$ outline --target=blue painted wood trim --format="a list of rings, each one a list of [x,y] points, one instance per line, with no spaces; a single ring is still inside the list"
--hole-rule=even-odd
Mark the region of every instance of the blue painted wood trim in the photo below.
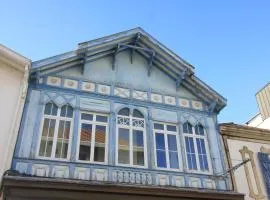
[[[265,186],[267,190],[268,199],[270,196],[270,159],[269,157],[270,155],[265,153],[259,152],[258,155],[259,160],[261,169],[263,174]]]
[[[79,131],[79,126],[80,114],[80,110],[78,109],[79,107],[79,100],[77,96],[76,101],[76,107],[74,111],[73,126],[72,140],[71,147],[71,155],[70,160],[72,161],[76,161],[77,159],[76,157],[78,145]]]

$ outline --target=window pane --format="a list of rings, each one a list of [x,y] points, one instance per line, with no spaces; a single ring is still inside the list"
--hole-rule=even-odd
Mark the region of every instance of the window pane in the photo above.
[[[163,130],[164,130],[164,125],[162,124],[154,123],[154,129]]]
[[[138,147],[142,147],[144,146],[143,131],[137,130],[133,130],[133,146],[134,148]]]
[[[107,116],[97,115],[96,117],[96,121],[103,122],[107,122],[108,118],[107,120]]]
[[[118,115],[129,116],[130,114],[130,112],[128,108],[125,108],[121,109],[118,113]]]
[[[93,119],[93,115],[91,114],[82,113],[81,115],[81,119],[84,120],[88,120],[92,121]]]
[[[105,142],[106,127],[105,126],[97,125],[96,124],[96,128],[95,132],[96,132],[95,138],[95,142],[98,143],[105,143]]]
[[[188,163],[188,168],[191,169],[197,170],[197,166],[196,159],[195,150],[193,140],[193,138],[189,137],[185,137],[186,150]]]
[[[53,139],[51,138],[52,139],[49,138],[47,142],[46,150],[45,157],[51,157],[52,147],[53,143]]]
[[[57,142],[55,156],[56,158],[60,158],[61,157],[62,145],[62,140],[58,140]]]
[[[203,171],[208,171],[208,164],[206,152],[204,139],[201,139],[197,138],[196,140],[198,152],[200,165],[200,169]]]
[[[85,160],[89,161],[90,159],[91,148],[92,130],[92,125],[90,124],[86,124],[82,123],[81,126],[80,144],[79,153],[79,160]]]
[[[128,164],[130,163],[129,154],[129,150],[126,148],[121,147],[119,148],[118,157],[118,163],[123,164]]]
[[[170,166],[170,168],[177,169],[179,168],[178,157],[178,153],[176,152],[169,152]]]
[[[43,137],[41,140],[39,152],[39,156],[44,156],[45,152],[46,144],[46,138],[44,139]]]
[[[142,148],[133,148],[133,164],[136,165],[144,166],[144,149]]]
[[[161,150],[158,150],[156,151],[157,155],[157,166],[160,167],[166,168],[167,167],[166,160],[166,156],[165,151]]]
[[[119,128],[119,142],[118,140],[119,145],[122,145],[129,146],[129,129],[127,129]]]
[[[63,138],[64,127],[65,121],[61,120],[60,120],[59,124],[58,133],[58,138]]]
[[[49,125],[50,119],[46,119],[45,117],[43,125],[42,136],[46,136],[45,137],[47,136],[49,132],[48,133],[49,129]]]
[[[72,107],[68,105],[64,105],[63,107],[62,105],[60,116],[65,117],[67,117],[72,118],[73,116],[73,108]]]
[[[48,137],[53,137],[54,135],[54,133],[56,121],[55,119],[50,119],[49,126],[49,132]]]
[[[52,110],[51,115],[56,116],[57,116],[58,106],[57,108],[56,104],[53,103],[52,106]]]
[[[51,115],[52,107],[52,103],[47,103],[45,106],[44,114],[49,115]]]
[[[68,148],[69,144],[69,140],[65,140],[63,141],[62,152],[62,158],[67,158]]]
[[[156,134],[156,149],[160,149],[165,150],[165,145],[164,134],[160,133],[156,133],[155,136]]]
[[[190,123],[187,122],[183,124],[183,131],[184,133],[188,133],[192,134],[192,127]]]
[[[69,137],[70,131],[70,126],[71,122],[69,121],[65,121],[64,137],[64,139],[69,139],[70,135]]]
[[[172,135],[168,134],[167,136],[168,142],[168,149],[171,151],[177,151],[177,146],[176,135]]]
[[[67,108],[67,112],[66,117],[72,118],[73,116],[73,108],[72,107],[68,105]]]
[[[104,162],[105,156],[105,143],[106,131],[106,127],[104,126],[96,125],[95,136],[95,142],[94,157],[94,161],[99,162]]]
[[[143,114],[139,111],[136,109],[134,109],[133,112],[133,117],[140,118],[144,118]]]
[[[177,132],[175,131],[177,131],[176,126],[172,125],[167,125],[167,131]]]
[[[202,125],[200,124],[198,125],[196,125],[195,128],[195,133],[198,135],[204,135],[204,129]]]

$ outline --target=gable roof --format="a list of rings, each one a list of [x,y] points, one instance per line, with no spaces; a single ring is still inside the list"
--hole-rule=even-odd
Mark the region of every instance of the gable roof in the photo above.
[[[58,71],[78,65],[82,65],[86,62],[96,60],[105,56],[111,55],[114,56],[118,53],[127,49],[131,49],[131,52],[136,51],[144,57],[149,60],[149,68],[148,72],[150,75],[152,67],[157,67],[170,77],[176,82],[176,87],[182,85],[194,94],[208,105],[210,110],[219,112],[222,108],[226,106],[226,99],[219,94],[206,84],[194,75],[194,67],[183,59],[174,53],[146,32],[141,28],[137,28],[103,37],[101,38],[79,43],[76,50],[41,60],[32,63],[32,75],[39,74],[40,75],[53,72]]]

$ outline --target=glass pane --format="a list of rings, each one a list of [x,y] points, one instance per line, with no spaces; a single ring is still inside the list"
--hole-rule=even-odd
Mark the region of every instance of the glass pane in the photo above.
[[[142,147],[144,146],[143,131],[137,130],[133,130],[133,146],[134,148],[138,147]]]
[[[129,129],[127,129],[119,128],[119,139],[118,141],[119,145],[129,146]]]
[[[82,123],[81,128],[80,144],[79,155],[79,160],[85,160],[89,161],[90,159],[91,148],[92,130],[92,125],[90,124],[86,124]]]
[[[154,123],[154,129],[163,130],[164,130],[164,125],[162,124]]]
[[[178,153],[176,152],[169,152],[170,166],[170,168],[177,169],[179,168],[178,157]]]
[[[126,148],[120,147],[118,153],[118,163],[123,164],[128,164],[130,163],[129,154],[129,150]]]
[[[55,119],[50,119],[49,126],[49,132],[48,137],[53,137],[54,135],[54,133],[56,121]]]
[[[44,114],[49,115],[51,114],[52,108],[52,103],[48,103],[45,105]]]
[[[189,169],[192,169],[197,170],[197,165],[196,161],[195,150],[193,140],[193,138],[189,137],[185,137],[186,150],[187,154],[188,166]]]
[[[45,136],[45,138],[48,134],[49,126],[49,122],[50,120],[45,118],[44,121],[43,125],[42,136]]]
[[[105,156],[105,144],[97,144],[95,145],[94,154],[94,161],[97,162],[104,162]]]
[[[135,109],[133,111],[133,117],[142,118],[144,118],[143,114],[139,111],[140,110]]]
[[[98,143],[105,143],[105,141],[106,127],[104,126],[96,125],[96,129],[95,131],[96,133],[95,138],[95,142]]]
[[[65,117],[66,117],[67,109],[67,105],[65,105],[61,107],[61,109],[60,116]]]
[[[166,160],[166,156],[165,151],[159,150],[156,151],[157,155],[157,166],[160,167],[166,168],[167,167]]]
[[[155,136],[156,134],[156,149],[160,149],[165,150],[165,145],[164,134],[160,133],[156,133]]]
[[[175,131],[177,131],[176,126],[172,125],[167,125],[167,131],[177,132]]]
[[[52,106],[52,110],[51,115],[56,116],[57,116],[58,106],[57,108],[56,104],[53,103]]]
[[[129,108],[125,108],[121,109],[118,113],[118,115],[129,116],[130,114]]]
[[[67,108],[67,112],[66,117],[71,118],[73,117],[73,108],[72,107],[68,105]]]
[[[195,128],[195,133],[198,135],[204,135],[204,129],[202,125],[200,124],[198,125],[196,125]]]
[[[167,136],[168,142],[168,149],[171,151],[177,151],[177,146],[176,135],[172,135],[168,134]]]
[[[67,158],[68,148],[69,144],[69,140],[65,140],[63,141],[62,152],[62,158]]]
[[[64,139],[69,139],[70,135],[69,137],[70,131],[70,126],[71,122],[69,121],[65,121],[64,137]]]
[[[46,143],[46,139],[42,138],[41,140],[39,152],[39,156],[44,156],[45,152]]]
[[[93,119],[93,115],[91,114],[82,113],[81,115],[81,119],[84,120],[88,120],[92,121]]]
[[[58,140],[57,142],[55,156],[56,158],[60,158],[61,157],[62,145],[62,140]]]
[[[183,124],[183,131],[184,133],[188,133],[192,134],[192,127],[190,123],[187,122]]]
[[[136,165],[144,166],[144,149],[142,148],[133,148],[133,164]]]
[[[96,121],[103,122],[107,122],[108,118],[107,120],[107,116],[97,115],[96,117]]]
[[[53,139],[48,139],[47,144],[46,150],[45,157],[51,157],[52,147],[53,143]]]
[[[63,136],[65,121],[61,120],[60,120],[59,124],[58,133],[58,138],[63,138]]]

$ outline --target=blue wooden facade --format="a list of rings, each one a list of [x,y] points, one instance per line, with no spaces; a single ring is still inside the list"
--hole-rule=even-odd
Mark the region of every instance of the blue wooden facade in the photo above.
[[[22,173],[42,177],[54,177],[70,179],[90,180],[132,184],[199,188],[225,190],[231,190],[230,180],[217,176],[227,170],[225,164],[225,156],[217,124],[217,114],[226,104],[226,100],[194,75],[194,67],[173,53],[141,29],[137,28],[110,36],[80,44],[76,50],[39,61],[33,63],[33,68],[25,107],[13,160],[12,168]],[[51,130],[52,122],[60,130],[70,130],[67,138],[60,139],[55,127]],[[93,133],[99,127],[105,127],[104,131]],[[133,130],[125,135],[129,139],[125,139],[123,130]],[[88,125],[95,128],[88,130],[81,130]],[[64,105],[66,110],[66,116],[61,116]],[[92,150],[99,151],[98,155],[87,152]],[[120,114],[124,109],[128,110],[128,115]],[[96,119],[102,116],[106,118],[103,122]],[[59,144],[62,154],[57,154]],[[87,140],[92,145],[83,145]],[[72,113],[69,119],[68,108]],[[97,141],[101,134],[104,138]],[[81,153],[82,148],[88,149]],[[65,128],[59,128],[62,123]],[[163,126],[162,131],[157,126]],[[134,140],[135,131],[138,134]],[[45,136],[44,130],[48,131]],[[55,116],[53,111],[55,105]]]

